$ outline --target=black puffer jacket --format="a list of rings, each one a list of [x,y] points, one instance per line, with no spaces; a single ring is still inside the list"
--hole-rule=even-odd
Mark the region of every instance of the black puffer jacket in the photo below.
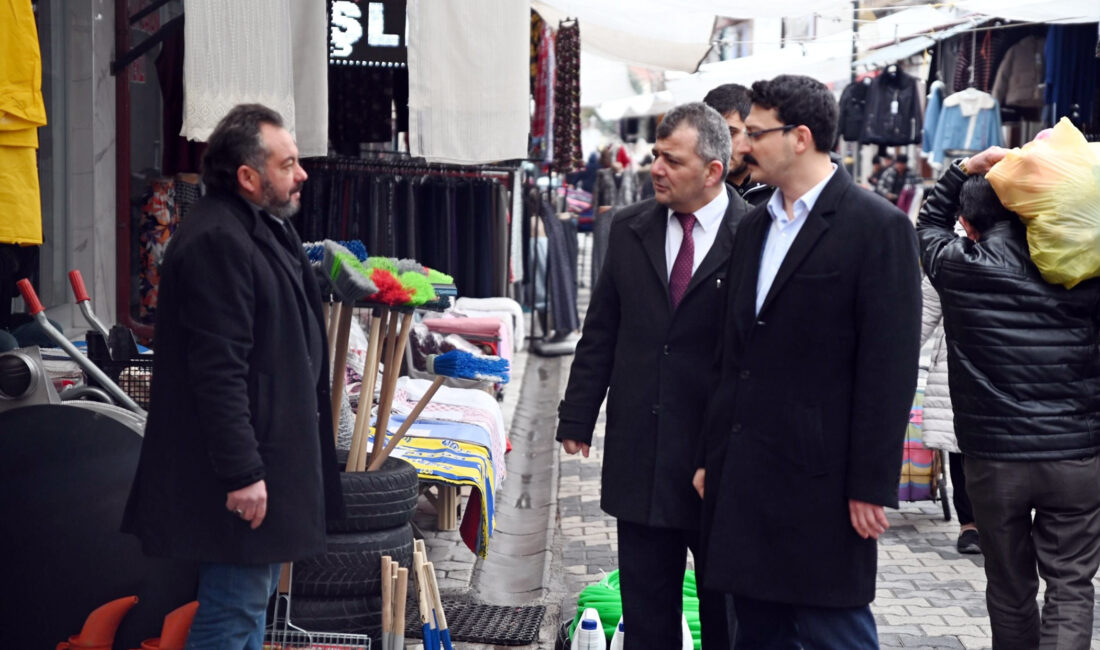
[[[1100,350],[1097,343],[1100,318],[1100,284],[1095,280],[1083,282],[1071,290],[1045,282],[1030,259],[1024,228],[1018,223],[1001,222],[988,229],[977,243],[953,234],[959,191],[967,177],[957,165],[950,166],[922,208],[917,225],[923,268],[941,297],[948,348],[949,384],[959,445],[964,455],[997,460],[1050,460],[1080,458],[1100,452]]]

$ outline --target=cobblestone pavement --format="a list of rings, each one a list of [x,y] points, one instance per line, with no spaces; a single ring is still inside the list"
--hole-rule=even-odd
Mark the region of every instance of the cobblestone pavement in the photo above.
[[[517,604],[544,604],[547,609],[538,641],[522,648],[552,649],[561,623],[574,614],[576,597],[580,590],[618,567],[615,521],[599,509],[599,490],[605,418],[601,412],[590,457],[568,456],[556,445],[550,453],[545,452],[547,440],[553,440],[553,408],[563,391],[572,357],[544,359],[521,353],[514,362],[513,383],[504,394],[505,426],[515,427],[509,467],[538,445],[550,482],[551,504],[534,515],[548,517],[545,550],[535,562],[542,562],[544,579],[542,590],[511,601]],[[929,648],[968,649],[989,648],[991,632],[984,602],[985,579],[982,556],[964,556],[956,553],[957,521],[945,522],[939,502],[903,503],[898,511],[887,511],[891,526],[879,544],[879,569],[876,599],[872,606],[877,621],[881,646],[888,649]],[[415,520],[424,531],[430,555],[440,575],[440,587],[445,594],[465,596],[480,602],[501,602],[501,579],[485,569],[489,562],[476,559],[455,532],[436,531],[432,508],[423,501]],[[503,564],[523,558],[495,537],[490,545],[490,561],[496,553]],[[510,483],[524,480],[521,474],[510,472],[501,493],[508,493]],[[507,502],[498,499],[498,522],[507,521]],[[460,647],[475,650],[506,647],[462,643]],[[1094,627],[1092,648],[1100,648],[1100,627]],[[582,313],[589,295],[581,290]]]

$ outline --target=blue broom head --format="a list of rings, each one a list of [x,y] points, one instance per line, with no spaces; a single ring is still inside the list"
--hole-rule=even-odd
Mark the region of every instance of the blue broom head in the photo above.
[[[324,242],[303,242],[303,248],[309,260],[312,264],[318,264],[324,262]]]
[[[368,256],[367,250],[364,244],[361,240],[346,240],[338,242],[347,249],[361,262],[366,260]]]
[[[452,350],[439,355],[427,355],[427,368],[429,373],[448,377],[479,380],[497,383],[508,383],[509,379],[510,366],[507,360],[497,356],[476,355],[462,350]]]

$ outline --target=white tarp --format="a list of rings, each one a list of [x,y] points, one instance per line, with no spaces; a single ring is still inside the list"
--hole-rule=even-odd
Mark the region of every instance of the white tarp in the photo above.
[[[638,91],[631,85],[629,67],[626,63],[605,58],[589,51],[582,50],[580,66],[581,107],[595,107],[606,101],[636,95]]]
[[[582,49],[613,59],[657,70],[673,70],[693,72],[712,46],[710,41],[717,17],[751,18],[808,16],[851,4],[845,0],[771,0],[767,2],[743,0],[533,0],[532,6],[553,26],[566,17],[578,18],[580,24]]]
[[[660,92],[631,96],[603,102],[596,110],[597,115],[604,121],[614,121],[622,118],[658,115],[668,112],[677,105],[672,93],[668,91],[660,91]]]
[[[1015,21],[1049,23],[1081,23],[1100,22],[1100,0],[961,0],[956,6],[959,10],[972,12]]]
[[[851,65],[851,32],[841,32],[816,41],[805,43],[805,47],[793,46],[778,50],[702,66],[699,73],[679,79],[668,80],[667,87],[672,92],[676,104],[701,100],[710,89],[722,84],[733,83],[749,86],[755,81],[774,77],[781,74],[795,74],[809,76],[831,86],[849,80]]]

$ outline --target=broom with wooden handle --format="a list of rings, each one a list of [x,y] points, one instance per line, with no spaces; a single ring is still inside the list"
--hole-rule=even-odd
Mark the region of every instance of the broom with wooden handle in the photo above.
[[[394,611],[393,650],[404,650],[405,642],[405,627],[406,605],[408,582],[408,569],[403,567],[398,567],[394,599]]]
[[[427,576],[429,590],[431,594],[434,609],[435,623],[440,642],[445,650],[454,650],[451,639],[439,592],[433,562],[425,562],[425,569]]]
[[[392,640],[392,605],[391,568],[392,561],[390,556],[386,555],[381,557],[381,601],[382,605],[381,616],[382,639],[381,646],[382,650],[389,650],[393,647]]]
[[[499,357],[475,355],[461,350],[453,350],[440,355],[428,355],[427,360],[427,371],[435,376],[433,382],[418,401],[398,430],[383,448],[377,441],[385,438],[381,427],[376,428],[375,447],[382,450],[377,456],[372,456],[370,471],[378,469],[402,439],[448,377],[471,379],[504,383],[508,381],[509,365],[508,361]],[[379,422],[383,421],[380,413]]]
[[[365,467],[366,439],[368,435],[369,425],[374,395],[374,387],[377,377],[380,355],[380,334],[383,323],[385,311],[377,310],[372,313],[367,348],[367,357],[365,361],[363,377],[360,389],[358,410],[356,416],[353,437],[345,469],[347,471],[364,471]]]

